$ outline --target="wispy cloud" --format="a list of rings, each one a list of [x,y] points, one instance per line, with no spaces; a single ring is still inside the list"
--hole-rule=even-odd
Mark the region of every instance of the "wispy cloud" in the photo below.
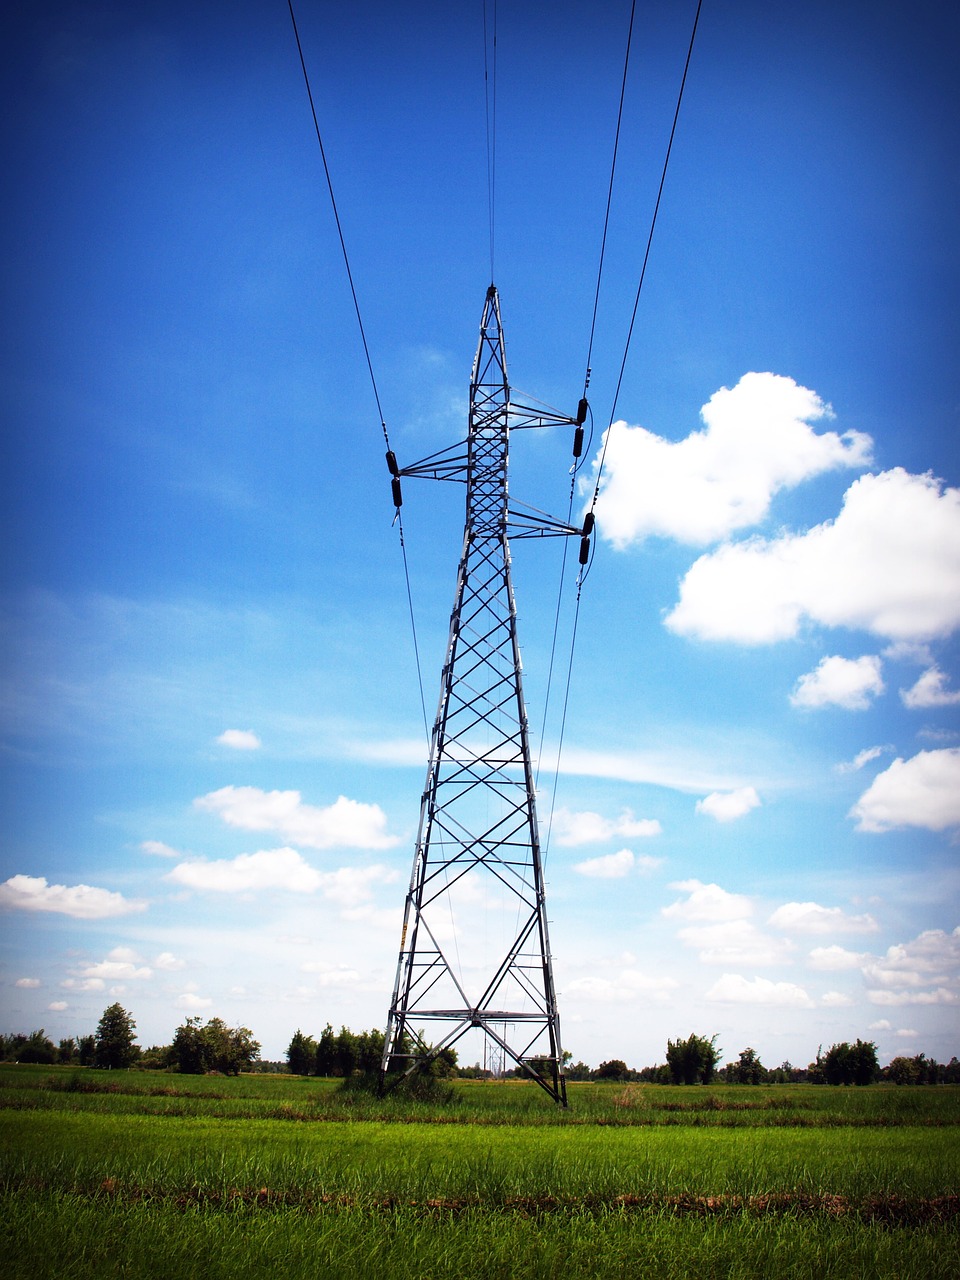
[[[624,809],[616,819],[610,819],[591,811],[575,812],[565,808],[558,808],[554,813],[551,825],[551,837],[558,845],[569,847],[590,843],[599,843],[612,838],[646,838],[656,836],[662,833],[661,823],[655,819],[636,819],[631,809]]]
[[[637,857],[630,849],[626,848],[614,853],[587,860],[574,864],[573,870],[584,876],[603,879],[619,879],[625,877],[635,868],[645,871],[653,870],[660,865],[662,860],[645,856]]]
[[[705,998],[712,1003],[746,1004],[794,1008],[812,1008],[816,1004],[803,988],[795,984],[781,981],[777,982],[760,977],[748,979],[739,974],[725,973],[707,992]]]
[[[860,751],[851,761],[839,763],[836,767],[837,772],[845,774],[861,770],[865,765],[878,758],[886,751],[893,750],[888,746],[873,746]]]
[[[151,856],[173,859],[183,856],[180,851],[162,842],[153,840],[147,840],[140,843],[139,847],[142,852]]]
[[[688,925],[678,930],[678,938],[684,944],[697,950],[702,963],[716,965],[768,966],[781,963],[789,958],[794,946],[782,938],[774,938],[758,930],[749,920],[737,919],[716,923]]]
[[[598,1001],[602,1003],[633,1003],[659,1005],[666,1005],[673,999],[679,984],[675,978],[662,974],[650,974],[635,968],[622,968],[611,976],[582,975],[566,984],[563,995],[576,1003],[582,1001]]]
[[[219,744],[235,750],[244,751],[251,751],[259,749],[262,745],[260,738],[251,730],[228,729],[219,735],[216,740]]]
[[[775,910],[769,918],[769,924],[788,932],[823,934],[830,933],[868,933],[877,931],[879,927],[875,919],[868,914],[850,916],[839,907],[825,907],[813,902],[788,902]]]

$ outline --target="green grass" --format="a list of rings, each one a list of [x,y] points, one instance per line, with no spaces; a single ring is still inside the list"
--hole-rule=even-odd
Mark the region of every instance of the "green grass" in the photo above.
[[[867,1277],[888,1277],[892,1280],[955,1280],[960,1264],[956,1232],[936,1226],[905,1230],[847,1219],[740,1216],[704,1218],[653,1215],[563,1213],[535,1219],[477,1210],[428,1216],[403,1207],[387,1214],[371,1208],[311,1213],[298,1211],[264,1212],[242,1207],[229,1211],[181,1210],[169,1204],[103,1204],[75,1196],[33,1193],[0,1199],[7,1274],[13,1280],[67,1276],[80,1280],[108,1277],[150,1277],[156,1280],[234,1280],[238,1277],[321,1277],[325,1280],[384,1277],[394,1280],[485,1280],[655,1277],[659,1280],[723,1277],[733,1280],[863,1280]]]
[[[0,1067],[0,1224],[8,1277],[138,1277],[381,1277],[444,1280],[454,1277],[833,1277],[945,1278],[960,1275],[960,1089],[677,1088],[574,1085],[569,1112],[558,1109],[534,1085],[459,1083],[447,1105],[339,1092],[332,1082],[263,1076],[225,1078]]]
[[[452,1102],[419,1102],[392,1095],[382,1099],[365,1092],[341,1092],[334,1081],[275,1075],[246,1075],[234,1078],[133,1071],[107,1072],[84,1069],[27,1067],[0,1064],[0,1107],[140,1114],[305,1120],[363,1119],[393,1122],[414,1119],[440,1123],[500,1124],[568,1127],[585,1125],[628,1126],[672,1125],[706,1127],[751,1127],[896,1126],[901,1125],[960,1126],[960,1086],[926,1089],[879,1086],[868,1088],[831,1088],[823,1086],[758,1086],[677,1087],[633,1084],[575,1083],[568,1086],[570,1109],[559,1109],[539,1088],[528,1082],[455,1082]]]

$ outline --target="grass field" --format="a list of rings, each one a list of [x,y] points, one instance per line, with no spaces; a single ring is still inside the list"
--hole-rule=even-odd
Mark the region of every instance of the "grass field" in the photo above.
[[[810,1086],[683,1088],[583,1084],[570,1086],[571,1108],[560,1111],[534,1085],[458,1082],[448,1101],[427,1103],[341,1092],[333,1082],[273,1076],[183,1077],[163,1073],[0,1067],[0,1189],[7,1275],[19,1276],[228,1277],[246,1276],[533,1277],[957,1277],[960,1273],[960,1087],[838,1089]]]

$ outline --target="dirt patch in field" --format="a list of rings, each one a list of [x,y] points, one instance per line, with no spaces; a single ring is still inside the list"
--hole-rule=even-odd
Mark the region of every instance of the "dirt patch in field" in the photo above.
[[[836,1195],[781,1193],[755,1196],[723,1195],[622,1195],[613,1197],[513,1196],[497,1199],[468,1197],[442,1198],[367,1197],[296,1190],[275,1190],[268,1187],[230,1189],[224,1192],[200,1188],[172,1191],[128,1185],[108,1177],[95,1189],[72,1188],[73,1195],[133,1202],[166,1202],[182,1209],[297,1209],[322,1213],[363,1209],[389,1213],[413,1211],[431,1215],[501,1212],[532,1218],[567,1213],[668,1215],[682,1217],[780,1216],[785,1217],[847,1217],[894,1226],[914,1226],[930,1223],[951,1223],[960,1219],[960,1194],[921,1198],[881,1195],[857,1199]]]

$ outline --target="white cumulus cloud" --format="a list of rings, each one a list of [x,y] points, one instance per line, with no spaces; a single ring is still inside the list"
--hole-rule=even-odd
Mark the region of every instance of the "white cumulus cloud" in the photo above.
[[[589,843],[597,843],[613,838],[647,838],[662,834],[661,824],[655,819],[636,819],[631,809],[624,809],[616,819],[610,819],[591,811],[573,811],[561,807],[554,813],[551,828],[551,840],[562,846],[569,847]]]
[[[823,934],[828,933],[868,933],[877,931],[879,927],[876,920],[867,913],[853,916],[836,907],[823,907],[815,902],[789,902],[776,909],[769,919],[769,923],[788,932]]]
[[[134,954],[123,948],[115,948],[104,961],[89,962],[79,966],[73,971],[81,980],[88,981],[92,979],[112,982],[134,980],[146,980],[152,978],[152,968],[138,964]]]
[[[216,738],[219,744],[235,750],[250,751],[259,749],[262,744],[257,734],[250,730],[228,729]]]
[[[867,998],[872,1004],[888,1007],[895,1007],[909,1005],[928,1006],[946,1004],[952,1005],[957,1003],[958,997],[956,993],[946,988],[941,987],[934,990],[921,991],[877,989],[867,990]]]
[[[811,968],[823,971],[844,971],[860,968],[869,958],[862,953],[854,952],[835,944],[830,946],[813,948],[808,955],[809,963]]]
[[[24,977],[16,980],[15,987],[23,989],[37,989],[42,985],[40,979]]]
[[[84,884],[73,885],[49,884],[45,878],[20,874],[10,878],[0,885],[0,906],[23,910],[60,913],[78,919],[104,919],[144,911],[148,905],[145,901],[125,898],[120,893]]]
[[[374,886],[395,881],[399,873],[379,865],[362,868],[346,867],[331,871],[320,871],[310,865],[296,849],[285,847],[239,855],[231,859],[187,861],[173,868],[167,878],[188,888],[210,892],[235,893],[253,893],[270,890],[312,894],[318,892],[328,899],[342,906],[352,906],[368,899]]]
[[[746,786],[727,792],[715,792],[696,802],[696,812],[706,814],[722,824],[739,819],[761,804],[760,799],[754,787]]]
[[[208,1009],[212,1006],[213,1002],[212,998],[202,997],[192,992],[186,992],[177,997],[175,1004],[181,1009],[191,1013],[196,1013]]]
[[[916,827],[939,831],[960,825],[960,748],[944,748],[922,752],[907,760],[898,758],[877,776],[850,811],[850,816],[857,819],[857,830],[879,833],[902,827]]]
[[[665,918],[689,921],[719,922],[745,919],[752,914],[753,908],[749,899],[742,895],[729,893],[716,884],[705,884],[695,879],[671,883],[668,888],[687,894],[686,899],[679,899],[660,911]]]
[[[960,927],[949,933],[939,929],[926,931],[906,943],[892,945],[884,955],[865,965],[864,974],[868,981],[874,985],[892,988],[910,988],[960,985]]]
[[[227,786],[194,800],[196,807],[219,815],[228,825],[247,830],[275,831],[284,839],[312,848],[346,847],[383,849],[395,846],[400,841],[386,833],[386,816],[378,805],[358,802],[340,795],[333,805],[322,808],[303,803],[300,792],[295,790],[266,792],[251,786]]]
[[[911,709],[922,709],[934,707],[952,706],[960,704],[960,691],[947,689],[947,676],[935,665],[925,670],[911,688],[899,692],[904,705]]]
[[[726,544],[696,560],[682,580],[679,601],[666,618],[666,625],[679,634],[751,644],[768,643],[796,636],[804,619],[826,626],[864,629],[889,639],[918,642],[950,634],[960,625],[960,490],[947,488],[931,475],[916,476],[900,468],[859,478],[847,490],[840,515],[804,533]]]
[[[738,974],[725,973],[705,995],[709,1002],[722,1003],[762,1005],[783,1007],[810,1008],[814,1006],[814,1002],[805,990],[795,984],[786,982],[776,982],[760,977],[749,980]]]
[[[790,699],[794,706],[813,709],[833,705],[852,710],[866,710],[870,705],[871,699],[884,691],[881,659],[875,655],[865,655],[855,659],[847,659],[841,656],[823,657],[815,670],[800,677]]]
[[[618,422],[609,430],[597,512],[602,534],[620,548],[654,534],[701,546],[758,523],[767,515],[772,497],[781,489],[794,487],[808,478],[839,467],[868,465],[872,441],[862,433],[815,432],[809,424],[832,416],[829,409],[814,392],[785,377],[769,373],[747,373],[734,388],[720,388],[700,411],[705,427],[674,443],[645,429]],[[596,476],[600,453],[593,464]]]
[[[631,850],[625,848],[615,853],[591,859],[574,864],[573,870],[584,876],[605,879],[616,879],[626,877],[638,861]],[[658,859],[646,859],[647,868],[658,865]]]
[[[294,892],[313,893],[322,883],[320,872],[309,865],[298,851],[288,847],[239,855],[235,858],[206,861],[192,860],[178,864],[168,875],[168,879],[192,889],[231,893],[278,889]]]

